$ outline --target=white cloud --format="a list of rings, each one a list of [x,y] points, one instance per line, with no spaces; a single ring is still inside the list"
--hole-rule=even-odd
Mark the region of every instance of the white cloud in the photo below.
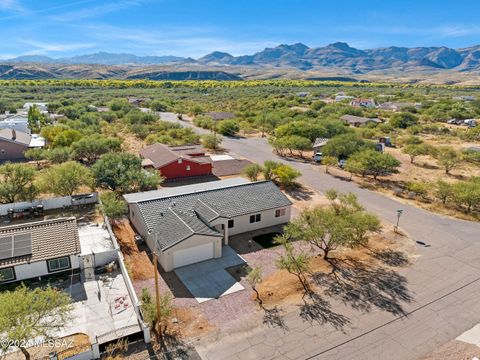
[[[79,50],[93,48],[97,44],[89,43],[70,43],[66,44],[56,43],[48,43],[34,40],[26,39],[19,39],[17,40],[33,48],[22,55],[47,55],[51,53],[58,52],[66,52]]]
[[[145,2],[145,0],[118,0],[95,6],[90,6],[68,12],[57,14],[52,15],[51,19],[56,21],[67,22],[92,18],[98,17],[106,14],[123,10],[127,9],[131,7],[138,6]]]
[[[9,11],[19,13],[24,13],[28,10],[17,0],[0,0],[0,11]]]

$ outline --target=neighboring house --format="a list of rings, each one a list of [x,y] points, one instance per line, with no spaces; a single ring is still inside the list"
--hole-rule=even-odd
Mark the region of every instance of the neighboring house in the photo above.
[[[140,98],[130,97],[129,96],[128,101],[130,104],[135,106],[138,107],[145,103],[150,101],[150,99],[148,98]]]
[[[316,138],[316,139],[312,147],[313,149],[314,154],[315,154],[322,151],[322,148],[326,145],[329,140],[329,138]]]
[[[213,167],[212,174],[218,177],[223,176],[228,176],[241,174],[245,167],[253,163],[246,159],[238,159],[226,154],[221,155],[210,155],[213,163]]]
[[[467,101],[475,101],[477,97],[468,95],[464,95],[462,96],[457,96],[453,97],[454,100]]]
[[[211,117],[214,120],[220,120],[231,119],[235,118],[235,115],[233,113],[229,112],[209,112],[204,115]]]
[[[351,115],[343,115],[340,119],[352,126],[357,127],[370,123],[373,123],[377,124],[381,123],[381,120],[377,118],[368,118]]]
[[[340,95],[340,94],[335,96],[335,102],[342,102],[342,101],[354,99],[354,97],[352,96],[344,95]]]
[[[421,103],[398,102],[386,102],[381,104],[380,104],[376,107],[379,109],[384,110],[397,111],[401,111],[406,108],[411,108],[420,109],[421,107]]]
[[[44,277],[66,273],[74,273],[84,269],[86,278],[92,277],[94,273],[94,268],[102,266],[118,260],[118,254],[115,248],[107,230],[95,224],[77,224],[76,217],[70,217],[25,223],[0,227],[0,284],[28,280],[39,280]]]
[[[13,114],[15,115],[10,115],[6,116],[3,120],[0,121],[0,129],[10,128],[11,129],[15,129],[16,131],[20,131],[25,133],[30,134],[31,132],[28,126],[28,118],[27,116],[19,115]]]
[[[167,180],[190,177],[207,176],[212,175],[212,162],[209,156],[206,156],[203,148],[199,146],[190,146],[170,147],[157,143],[140,150],[140,154],[143,159],[142,164],[144,168],[153,168],[159,171],[161,175],[167,179]]]
[[[76,220],[74,217],[57,219],[0,227],[0,269],[1,283],[11,282],[35,278],[72,271],[79,268],[79,255],[81,250]]]
[[[36,106],[41,113],[48,113],[48,103],[44,102],[28,102],[23,105],[23,109],[28,112],[29,109],[34,105]]]
[[[371,108],[375,108],[376,106],[375,101],[372,99],[364,99],[360,98],[358,99],[353,100],[350,102],[350,106],[359,107]]]
[[[125,195],[129,210],[129,217],[136,230],[145,240],[150,249],[158,252],[160,264],[166,272],[176,268],[214,258],[222,257],[222,244],[228,244],[229,236],[287,223],[290,219],[292,203],[278,188],[274,183],[269,181],[248,182],[240,177],[225,180]]]
[[[25,159],[24,152],[30,148],[41,148],[45,146],[45,139],[35,134],[31,135],[14,129],[6,128],[0,130],[0,162],[5,161],[20,161]]]

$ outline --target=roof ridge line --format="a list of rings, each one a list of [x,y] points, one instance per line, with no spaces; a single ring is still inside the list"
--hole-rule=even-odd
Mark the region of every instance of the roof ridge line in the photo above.
[[[137,204],[150,202],[155,201],[162,199],[166,199],[176,197],[180,197],[188,195],[196,194],[205,193],[226,189],[256,184],[262,183],[273,182],[270,180],[258,180],[260,181],[249,182],[240,184],[228,185],[221,187],[210,189],[195,191],[183,194],[177,195],[171,195],[164,197],[158,197],[146,200],[144,200],[133,202]],[[160,191],[158,190],[151,190],[154,191]]]
[[[183,223],[184,223],[187,228],[194,234],[196,232],[179,216],[172,208],[168,208],[168,210],[169,210]]]
[[[218,211],[214,209],[208,204],[203,201],[199,198],[198,197],[197,202],[200,202],[214,212],[218,215],[220,215]]]
[[[4,226],[0,226],[0,232],[24,228],[28,228],[40,226],[45,226],[50,225],[55,223],[70,222],[76,221],[76,217],[60,217],[62,218],[57,218],[37,221],[19,224],[15,224]]]

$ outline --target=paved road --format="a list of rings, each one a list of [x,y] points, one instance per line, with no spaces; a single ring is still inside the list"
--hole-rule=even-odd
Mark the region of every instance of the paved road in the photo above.
[[[357,359],[415,359],[430,352],[480,322],[480,224],[447,218],[397,201],[377,193],[359,188],[356,184],[325,174],[318,166],[281,159],[274,155],[265,139],[253,138],[225,138],[222,146],[234,153],[260,163],[268,159],[287,162],[302,172],[301,182],[316,190],[323,191],[332,188],[345,192],[349,191],[355,193],[366,208],[391,222],[396,221],[396,209],[404,209],[400,225],[416,240],[426,243],[431,247],[418,246],[419,257],[413,265],[399,272],[407,278],[407,287],[413,301],[402,305],[408,316],[399,317],[385,311],[375,310],[364,312],[353,309],[349,306],[335,303],[335,310],[350,319],[350,325],[342,332],[327,324],[303,321],[296,312],[287,314],[284,319],[288,329],[261,327],[223,337],[217,341],[199,346],[198,350],[204,359]]]

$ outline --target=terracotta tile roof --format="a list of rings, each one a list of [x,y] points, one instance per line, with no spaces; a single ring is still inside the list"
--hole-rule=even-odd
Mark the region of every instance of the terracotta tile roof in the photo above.
[[[204,153],[203,148],[196,146],[170,147],[163,144],[157,143],[140,150],[140,155],[145,159],[151,160],[148,164],[150,164],[157,169],[165,166],[181,158],[198,163],[210,163],[212,162],[209,156],[197,156],[196,154]]]
[[[70,218],[61,218],[36,222],[0,227],[0,237],[11,235],[17,235],[30,233],[32,241],[32,254],[18,257],[0,260],[0,268],[2,268],[41,261],[59,257],[80,254],[81,250],[76,219],[72,217]]]

